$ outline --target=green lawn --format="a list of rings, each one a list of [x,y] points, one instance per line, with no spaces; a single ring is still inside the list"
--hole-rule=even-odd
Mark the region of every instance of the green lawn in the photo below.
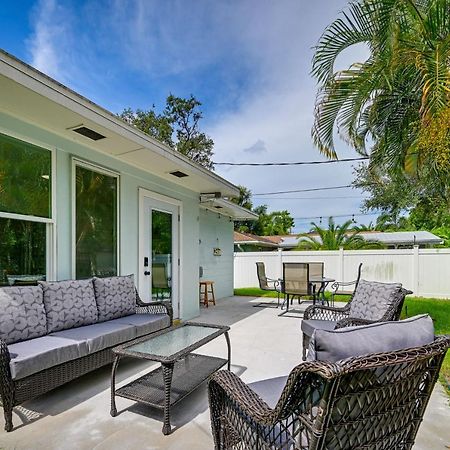
[[[431,316],[434,322],[436,334],[450,334],[450,300],[443,300],[431,298],[413,297],[407,296],[402,313],[402,318],[414,316],[415,315],[427,313]],[[234,290],[234,295],[239,296],[272,297],[277,298],[277,292],[264,291],[257,288],[241,288]],[[450,351],[448,351],[441,370],[441,381],[446,388],[450,396]],[[343,301],[347,301],[349,297],[339,296],[336,300]]]

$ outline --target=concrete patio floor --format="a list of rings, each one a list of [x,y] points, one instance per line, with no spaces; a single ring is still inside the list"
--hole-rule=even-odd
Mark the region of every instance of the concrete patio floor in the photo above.
[[[162,414],[158,411],[121,398],[117,399],[118,417],[110,417],[110,367],[105,367],[83,377],[15,409],[13,421],[16,428],[11,434],[4,431],[3,413],[1,414],[0,449],[44,449],[48,450],[131,449],[211,450],[213,447],[205,383],[173,409],[172,418],[173,433],[169,436],[162,436]],[[278,317],[279,310],[272,308],[252,308],[258,299],[246,297],[231,297],[217,301],[217,307],[201,308],[201,314],[197,321],[229,325],[232,350],[232,370],[248,383],[287,375],[292,368],[300,362],[301,348],[300,318]],[[439,383],[435,389],[419,432],[414,450],[444,450],[450,448],[450,406],[442,387]],[[147,371],[151,364],[132,360],[121,363],[118,372],[118,381],[123,382]],[[226,357],[226,341],[222,336],[201,348],[201,353]]]

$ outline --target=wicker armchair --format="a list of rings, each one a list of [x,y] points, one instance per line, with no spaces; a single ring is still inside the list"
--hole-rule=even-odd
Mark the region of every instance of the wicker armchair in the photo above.
[[[362,448],[367,449],[411,449],[447,349],[450,345],[450,336],[439,336],[429,345],[394,352],[373,354],[331,363],[320,361],[302,363],[292,370],[276,405],[272,408],[234,374],[227,371],[219,371],[211,377],[208,388],[212,429],[216,450],[288,450],[333,450]]]
[[[399,320],[405,298],[405,296],[413,292],[402,288],[395,293],[385,309],[380,311],[376,320],[357,317],[352,317],[351,312],[353,304],[359,301],[354,294],[350,301],[343,307],[334,307],[319,305],[311,305],[305,310],[301,326],[303,333],[303,347],[302,358],[305,360],[311,336],[315,328],[327,329],[328,330],[350,326],[364,325],[379,321],[380,322],[395,320]],[[375,297],[372,300],[375,305],[379,299]]]

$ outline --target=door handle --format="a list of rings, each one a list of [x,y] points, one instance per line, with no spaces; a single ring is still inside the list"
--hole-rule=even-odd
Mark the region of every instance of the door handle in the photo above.
[[[149,276],[151,274],[150,271],[144,271],[144,275],[147,276]]]

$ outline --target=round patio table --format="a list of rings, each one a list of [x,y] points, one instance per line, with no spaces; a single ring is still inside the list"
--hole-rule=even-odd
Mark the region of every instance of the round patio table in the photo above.
[[[319,288],[315,294],[314,299],[314,304],[316,300],[318,300],[322,302],[322,304],[328,303],[328,302],[325,297],[325,290],[329,283],[331,283],[335,281],[335,279],[326,277],[312,277],[309,279],[310,283],[320,283],[320,287]]]

